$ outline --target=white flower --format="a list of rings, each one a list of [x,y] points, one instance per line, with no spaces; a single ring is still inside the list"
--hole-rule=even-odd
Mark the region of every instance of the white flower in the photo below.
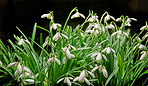
[[[90,22],[98,22],[98,16],[94,15],[93,15],[87,20]]]
[[[128,37],[128,34],[120,30],[115,32],[112,34],[112,36],[117,35],[117,37],[119,40],[122,36],[122,34],[123,34]]]
[[[18,73],[17,69],[14,73],[14,75],[15,77]]]
[[[72,49],[71,48],[75,50],[77,49],[73,46],[69,44],[68,49]]]
[[[70,60],[71,58],[72,57],[76,57],[74,55],[70,53],[69,49],[66,47],[65,47],[61,49],[63,50],[63,51]]]
[[[25,42],[24,41],[29,44],[31,43],[29,41],[24,39],[20,39],[18,42],[18,45],[23,45],[21,44]]]
[[[114,53],[116,52],[112,49],[113,48],[108,47],[104,49],[103,48],[102,52],[107,52],[108,55],[111,51]]]
[[[148,51],[142,51],[141,54],[142,54],[140,58],[140,60],[142,60],[146,57],[148,57]]]
[[[0,60],[0,65],[2,68],[2,62]]]
[[[58,23],[53,23],[50,28],[50,32],[52,29],[56,30],[58,25],[59,28],[60,27],[62,27],[62,25]]]
[[[148,26],[146,25],[144,26],[143,26],[139,29],[142,30],[148,30]]]
[[[13,62],[11,63],[7,66],[9,68],[18,62]]]
[[[140,49],[146,49],[146,46],[143,45],[139,43],[132,49],[134,50],[138,47]]]
[[[48,14],[44,14],[40,17],[42,18],[45,18],[53,20],[53,16],[49,13]]]
[[[46,62],[50,63],[51,61],[54,62],[54,61],[58,63],[60,66],[60,61],[55,57],[53,57],[47,60],[49,61]]]
[[[91,72],[93,72],[97,70],[98,68],[100,72],[102,72],[104,77],[107,78],[108,76],[107,70],[106,70],[105,66],[101,65],[99,66],[97,66],[93,68]]]
[[[30,69],[26,68],[28,67],[23,67],[23,70],[29,73],[30,75],[31,73]]]
[[[137,21],[137,19],[133,18],[127,18],[126,23],[125,21],[125,26],[131,26],[130,21],[131,23],[131,20]]]
[[[85,77],[89,76],[88,75],[88,74],[92,76],[94,79],[95,77],[95,75],[91,72],[85,69],[80,73],[79,77],[77,77],[73,80],[74,82],[78,80],[81,82],[84,81]]]
[[[61,33],[57,32],[53,37],[53,40],[56,41],[60,38],[61,38],[61,34],[64,38],[68,39],[69,38],[65,35]]]
[[[115,29],[115,26],[112,24],[107,25],[109,26],[105,26],[106,28],[111,29]]]
[[[97,59],[99,63],[100,61],[101,59],[102,61],[102,55],[103,57],[105,60],[106,61],[107,61],[107,57],[103,54],[102,54],[99,52],[100,53],[95,53],[90,57],[93,58],[96,56],[96,61]]]
[[[72,86],[71,81],[69,81],[74,79],[71,77],[65,77],[60,79],[56,82],[58,83],[62,81],[63,79],[65,84],[66,82],[68,86]]]
[[[19,62],[17,65],[17,71],[20,75],[22,72],[22,67]]]
[[[77,12],[71,16],[71,20],[72,19],[76,18],[81,17],[85,19],[85,16],[82,14],[78,12]]]
[[[114,21],[119,22],[123,21],[122,20],[122,18],[118,18]]]
[[[35,81],[32,79],[25,79],[26,82],[34,83]]]
[[[114,20],[116,19],[113,17],[114,16],[108,15],[104,18],[104,22],[106,22],[111,19]]]

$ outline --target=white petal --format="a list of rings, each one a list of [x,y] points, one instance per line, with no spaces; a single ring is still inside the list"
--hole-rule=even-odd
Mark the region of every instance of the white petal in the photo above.
[[[67,77],[71,80],[73,80],[73,78],[71,77]]]
[[[100,54],[99,52],[96,58],[96,60],[102,60],[101,52]]]
[[[27,43],[29,44],[31,43],[27,40],[23,40]]]
[[[103,54],[102,55],[105,60],[106,61],[107,61],[107,57]]]
[[[31,74],[30,68],[29,70],[27,67],[23,67],[23,71],[24,70],[29,73]]]
[[[75,55],[71,54],[70,54],[72,58],[73,57],[74,59]]]
[[[63,60],[63,64],[67,63],[66,62],[66,57],[64,57]]]
[[[110,47],[109,46],[106,51],[108,55],[111,51]]]
[[[53,36],[53,40],[57,41],[59,39],[60,35],[60,33],[58,32]]]
[[[83,81],[83,80],[85,76],[85,70],[84,70],[80,73],[79,80],[80,82]]]
[[[142,30],[146,28],[146,26],[143,26],[139,29]]]
[[[53,59],[54,58],[49,58],[51,59],[48,59],[47,63],[50,63]]]
[[[67,39],[69,38],[64,34],[61,33],[61,35]]]
[[[115,32],[110,36],[113,36],[118,33],[116,32]]]
[[[85,16],[84,15],[80,13],[80,16],[85,19]]]
[[[67,50],[67,47],[65,47],[63,48],[62,49],[65,54]]]
[[[52,16],[49,12],[48,14],[44,14],[40,17],[43,18],[51,19],[52,21]]]
[[[17,68],[18,73],[21,74],[22,72],[22,65],[21,67],[20,63],[18,63]]]
[[[122,33],[128,37],[128,34],[124,32]]]
[[[92,72],[88,71],[87,71],[94,79],[95,77],[95,76]]]
[[[71,83],[68,77],[66,77],[66,81],[68,85],[69,86],[71,86]]]
[[[106,79],[108,76],[108,75],[107,71],[105,67],[102,68],[103,75]]]
[[[14,65],[15,64],[17,63],[15,62],[10,63],[7,67],[8,67],[8,68]]]
[[[84,79],[88,86],[89,84],[90,86],[90,82],[86,79],[88,78],[84,78]]]
[[[74,46],[70,45],[75,51],[76,49]]]
[[[137,19],[133,18],[129,18],[132,20],[137,21]]]
[[[143,60],[146,56],[146,51],[144,51],[140,58],[140,60]]]
[[[71,19],[79,17],[79,12],[77,12],[71,16]]]
[[[0,60],[0,65],[2,68],[2,62]]]
[[[55,61],[60,65],[60,61],[55,57]]]
[[[57,83],[61,82],[64,78],[62,78],[58,80]]]
[[[74,82],[80,79],[78,78],[80,77],[77,77],[72,81]]]
[[[111,47],[112,52],[115,53],[116,53],[115,50],[114,51]]]
[[[117,22],[119,22],[123,20],[121,18],[117,18],[116,21]]]
[[[99,54],[97,53],[93,53],[95,54],[92,54],[91,58],[93,58],[97,55]]]
[[[18,73],[17,69],[14,74],[15,77]]]
[[[95,67],[90,71],[92,72],[96,71],[99,67],[99,66]]]
[[[22,39],[20,39],[18,43],[18,45],[23,45],[21,44],[25,41]]]
[[[33,83],[36,82],[32,79],[26,79],[25,81]]]
[[[71,55],[69,50],[67,49],[65,53],[66,53],[66,56],[70,59],[71,59]]]

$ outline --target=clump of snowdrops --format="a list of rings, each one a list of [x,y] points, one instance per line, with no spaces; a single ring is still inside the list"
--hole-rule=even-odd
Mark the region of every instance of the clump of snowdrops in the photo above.
[[[17,27],[17,28],[23,36],[18,36],[14,35],[16,41],[15,43],[10,40],[8,40],[12,47],[6,47],[1,40],[0,43],[0,58],[1,56],[0,67],[1,67],[0,72],[2,72],[1,79],[5,76],[10,75],[13,79],[17,81],[19,85],[23,86],[32,84],[40,86],[51,86],[60,85],[64,86],[67,84],[68,86],[77,85],[81,86],[88,85],[93,85],[91,86],[97,85],[108,86],[106,85],[114,86],[118,86],[133,85],[137,79],[144,75],[148,73],[148,70],[146,70],[148,63],[148,51],[147,47],[148,39],[147,41],[148,31],[141,39],[140,37],[143,32],[148,30],[148,26],[147,24],[141,28],[140,27],[141,32],[132,36],[130,35],[130,31],[129,27],[131,26],[131,21],[138,21],[134,18],[130,18],[127,16],[122,16],[119,18],[115,18],[106,12],[100,17],[97,16],[97,14],[90,10],[88,17],[86,17],[81,13],[80,13],[76,7],[70,13],[64,25],[54,22],[54,16],[52,10],[50,13],[41,15],[41,18],[46,18],[50,20],[49,25],[49,29],[39,26],[35,23],[32,34],[32,37],[26,37],[22,31]],[[67,25],[69,19],[80,18],[80,17],[84,18],[84,22],[82,24],[78,24],[74,29],[72,26]],[[39,28],[43,30],[48,34],[45,39],[40,33],[40,43],[35,42],[36,32]],[[145,79],[142,85],[147,84]],[[33,48],[38,46],[37,51]]]

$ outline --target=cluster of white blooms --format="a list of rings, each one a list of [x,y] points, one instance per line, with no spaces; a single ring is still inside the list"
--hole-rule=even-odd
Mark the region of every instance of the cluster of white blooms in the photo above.
[[[7,67],[9,68],[13,66],[17,68],[18,69],[14,72],[14,76],[17,77],[17,81],[20,81],[20,78],[23,79],[21,84],[27,84],[27,82],[32,83],[36,82],[34,80],[34,75],[33,77],[32,73],[30,69],[26,67],[21,65],[20,62],[13,62],[9,64],[8,65]],[[28,77],[31,79],[26,78]]]
[[[123,35],[123,34],[128,37],[128,34],[125,32],[121,30],[117,31],[112,34],[112,36],[117,35],[117,38],[120,39]]]

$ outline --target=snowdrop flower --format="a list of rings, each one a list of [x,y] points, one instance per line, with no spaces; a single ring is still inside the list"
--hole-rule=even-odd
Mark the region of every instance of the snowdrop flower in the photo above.
[[[109,26],[105,26],[106,28],[111,29],[115,29],[115,26],[112,24],[107,25]]]
[[[8,64],[7,68],[9,68],[18,62],[13,62],[9,64]]]
[[[114,16],[108,15],[104,18],[104,22],[106,22],[111,19],[114,20],[116,19],[113,17]]]
[[[73,80],[74,82],[79,80],[80,82],[85,81],[89,86],[90,84],[91,83],[87,80],[86,76],[87,78],[88,74],[91,75],[94,79],[95,77],[95,75],[91,72],[85,69],[80,73],[79,77],[77,77]]]
[[[51,61],[54,62],[54,61],[58,63],[60,66],[60,61],[55,57],[57,56],[53,57],[47,60],[49,61],[46,62],[50,63]]]
[[[139,43],[132,49],[134,50],[138,47],[140,49],[146,49],[146,46],[143,45]]]
[[[142,60],[146,57],[148,57],[148,51],[142,51],[141,54],[142,54],[140,58],[140,60]]]
[[[76,57],[74,55],[70,53],[69,49],[66,47],[65,47],[61,49],[63,50],[63,51],[70,60],[72,57]]]
[[[94,15],[93,15],[87,20],[90,22],[98,22],[99,20],[98,21],[98,16]]]
[[[112,36],[117,35],[117,37],[119,40],[122,36],[122,34],[123,34],[128,37],[128,34],[120,30],[115,32],[112,34]]]
[[[60,27],[62,27],[62,25],[58,23],[53,23],[50,28],[50,31],[52,31],[52,29],[56,30],[58,25],[59,28]]]
[[[69,44],[68,47],[68,49],[72,49],[71,48],[75,50],[77,49],[73,46]]]
[[[53,22],[53,17],[49,12],[48,14],[44,14],[40,17],[43,18],[51,19]]]
[[[71,20],[72,19],[76,18],[81,17],[85,19],[85,16],[82,14],[78,12],[77,12],[71,16]]]
[[[142,30],[148,30],[148,26],[146,25],[144,26],[143,26],[139,29]]]
[[[27,67],[23,67],[23,70],[30,74],[31,74],[31,70],[28,68]]]
[[[116,52],[112,49],[113,48],[108,47],[104,49],[103,48],[102,52],[107,52],[108,55],[111,51],[114,53]]]
[[[2,62],[0,60],[0,65],[2,68]]]
[[[24,41],[29,44],[31,43],[29,41],[24,39],[20,39],[18,42],[18,45],[23,45],[21,44],[25,42]]]
[[[24,81],[27,82],[32,83],[36,82],[32,79],[25,79]]]
[[[86,30],[86,33],[90,33],[95,35],[96,37],[98,33],[99,35],[99,31],[97,30],[93,30],[95,29],[91,30]]]
[[[69,38],[65,35],[61,33],[57,32],[53,37],[53,40],[56,41],[60,38],[61,38],[61,34],[64,38],[68,39]]]
[[[131,23],[131,20],[137,21],[137,19],[133,18],[127,18],[126,23],[125,21],[125,26],[131,26],[130,21]]]
[[[119,22],[123,21],[122,20],[122,18],[118,18],[114,21]]]
[[[97,59],[99,63],[101,59],[102,61],[102,56],[105,60],[106,61],[107,61],[107,57],[103,54],[99,52],[100,53],[94,53],[91,57],[93,60],[96,55],[96,61]]]
[[[72,86],[71,81],[69,81],[74,79],[71,77],[65,77],[60,79],[57,81],[57,84],[60,82],[64,80],[64,83],[67,83],[68,86]]]
[[[101,65],[99,66],[97,66],[93,68],[91,72],[93,72],[97,70],[98,68],[100,72],[102,72],[104,77],[107,78],[108,76],[107,70],[106,70],[105,66]]]
[[[20,75],[22,72],[22,67],[19,62],[17,65],[17,71]]]

